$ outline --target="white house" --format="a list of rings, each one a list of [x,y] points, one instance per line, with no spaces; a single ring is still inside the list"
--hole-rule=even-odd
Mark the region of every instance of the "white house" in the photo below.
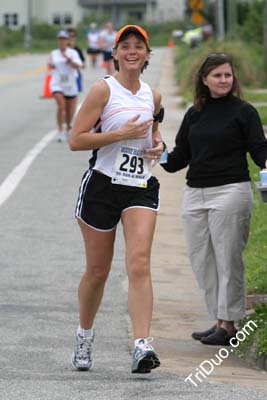
[[[135,20],[136,23],[149,22],[158,22],[178,20],[183,19],[185,10],[185,0],[112,0],[108,1],[102,0],[0,0],[0,26],[6,25],[12,28],[20,27],[26,25],[29,18],[32,18],[38,21],[61,26],[75,26],[81,21],[84,16],[89,16],[96,13],[111,14],[113,22],[117,25],[121,25],[130,18]]]
[[[79,5],[78,0],[0,0],[0,25],[5,25],[12,28],[19,27],[26,25],[29,17],[41,22],[58,25],[77,25],[83,17],[83,8]]]
[[[136,23],[147,22],[158,22],[178,20],[183,19],[185,11],[185,0],[113,0],[109,1],[105,0],[79,0],[79,4],[84,7],[84,11],[88,16],[90,13],[108,13],[112,15],[112,21],[118,24],[122,24],[130,18],[136,21]]]

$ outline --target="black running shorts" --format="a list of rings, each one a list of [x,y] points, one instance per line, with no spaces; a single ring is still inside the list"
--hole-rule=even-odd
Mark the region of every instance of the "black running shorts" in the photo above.
[[[83,176],[79,191],[79,195],[76,207],[75,216],[80,219],[88,225],[98,230],[108,231],[114,229],[120,220],[122,212],[129,208],[145,208],[158,211],[159,207],[159,182],[153,175],[148,181],[147,188],[130,187],[123,185],[119,185],[111,183],[111,178],[105,175],[89,169]]]
[[[108,61],[112,60],[113,56],[112,58],[112,51],[105,51],[104,49],[103,54],[103,61],[109,62]]]

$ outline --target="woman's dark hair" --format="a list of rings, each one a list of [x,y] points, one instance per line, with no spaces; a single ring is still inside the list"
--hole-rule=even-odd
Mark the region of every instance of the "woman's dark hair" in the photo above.
[[[119,43],[127,38],[130,34],[134,34],[145,43],[147,49],[150,54],[152,51],[145,41],[144,38],[141,33],[134,29],[127,29],[121,36],[118,43],[114,46],[113,50],[116,50],[118,47]],[[119,62],[113,57],[114,66],[116,71],[119,71]],[[149,64],[148,60],[147,62],[146,60],[141,70],[141,73],[146,69]]]
[[[67,31],[69,34],[70,36],[72,34],[75,38],[76,34],[76,30],[74,28],[70,27],[67,29]]]
[[[233,75],[233,84],[229,94],[235,93],[238,97],[241,97],[241,89],[237,77],[236,77],[232,58],[229,54],[219,53],[210,53],[206,58],[200,67],[196,75],[195,83],[194,104],[195,108],[199,111],[202,109],[210,97],[210,93],[209,89],[203,82],[203,78],[206,78],[211,71],[217,67],[226,63],[230,65]]]

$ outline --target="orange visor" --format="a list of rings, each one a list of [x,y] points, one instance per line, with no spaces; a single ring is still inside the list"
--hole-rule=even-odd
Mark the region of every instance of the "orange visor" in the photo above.
[[[122,35],[127,31],[134,32],[138,32],[143,38],[146,44],[148,45],[149,41],[148,35],[144,29],[137,25],[126,25],[120,29],[117,33],[115,39],[115,45],[119,42]]]

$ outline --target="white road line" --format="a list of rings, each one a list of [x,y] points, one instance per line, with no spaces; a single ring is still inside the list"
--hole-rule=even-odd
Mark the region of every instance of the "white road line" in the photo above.
[[[54,130],[49,132],[29,151],[24,158],[11,172],[2,183],[0,186],[0,206],[10,197],[26,174],[29,168],[35,159],[48,144],[53,140],[58,131]]]

